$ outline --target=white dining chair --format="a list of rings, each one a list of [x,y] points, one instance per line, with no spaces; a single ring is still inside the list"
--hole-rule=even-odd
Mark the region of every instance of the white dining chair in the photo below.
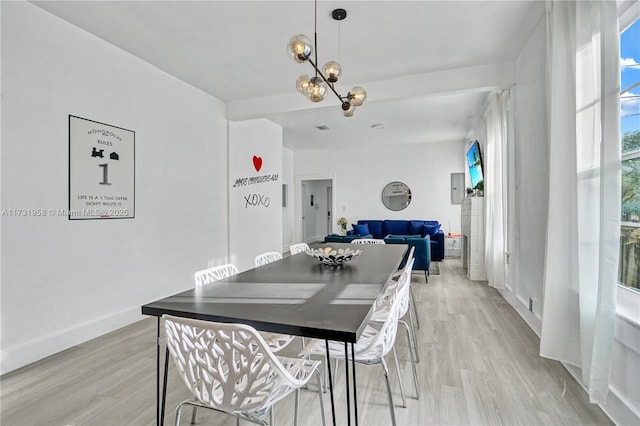
[[[307,243],[300,243],[296,244],[290,245],[290,254],[293,255],[310,250],[310,248]]]
[[[194,274],[195,284],[198,287],[212,283],[224,278],[238,274],[238,270],[236,266],[232,264],[225,264],[199,271]],[[268,332],[260,332],[263,338],[273,352],[278,352],[288,345],[294,338],[294,336],[283,334]]]
[[[418,316],[417,306],[415,302],[415,298],[413,290],[413,286],[411,286],[410,291],[412,309],[414,314],[412,318],[412,326],[416,329],[420,329],[419,314]],[[410,260],[414,258],[413,254],[415,250],[415,246],[410,246],[410,250],[405,263],[405,269]],[[395,278],[397,281],[397,277],[402,272],[399,272]],[[416,359],[419,359],[417,352],[416,353]]]
[[[381,365],[385,376],[392,426],[396,426],[396,419],[387,365],[384,357],[391,351],[395,351],[394,347],[397,331],[398,320],[400,312],[400,301],[408,290],[408,285],[399,285],[396,292],[392,292],[387,301],[390,308],[389,314],[382,324],[368,323],[359,339],[354,346],[355,362],[366,365]],[[325,345],[325,340],[312,339],[299,354],[306,357],[312,356],[325,356],[326,352]],[[348,363],[349,359],[345,359],[344,343],[329,341],[329,354],[332,359],[341,359]],[[398,281],[406,279],[407,274],[402,274]],[[397,357],[395,366],[399,369],[397,362]]]
[[[383,239],[363,238],[358,238],[351,241],[351,244],[386,244],[384,240]]]
[[[198,287],[217,281],[221,279],[235,275],[239,273],[239,272],[236,266],[232,264],[225,264],[213,267],[203,270],[195,272],[194,276],[195,286]]]
[[[256,267],[262,266],[270,263],[274,262],[283,258],[282,254],[278,252],[273,251],[271,252],[267,252],[257,255],[254,260],[255,266]]]
[[[400,311],[398,323],[403,325],[407,333],[412,370],[415,389],[417,399],[420,399],[420,395],[416,364],[419,360],[417,343],[414,324],[410,307],[411,300],[410,293],[412,267],[415,259],[412,256],[413,251],[410,251],[407,262],[398,276],[394,278],[394,282],[390,283],[382,294],[377,298],[372,316],[370,320],[370,324],[381,324],[385,322],[387,317],[390,313],[390,300],[397,296],[396,293],[402,290],[403,297],[400,301]],[[402,399],[402,406],[406,408],[406,398],[402,378],[395,348],[394,347],[393,353]],[[411,327],[403,318],[409,314],[411,322]],[[338,363],[336,359],[335,366],[336,376],[338,373]],[[401,286],[408,286],[409,290],[403,290]]]
[[[182,409],[188,405],[215,410],[235,416],[238,424],[240,418],[262,425],[273,424],[273,405],[295,391],[294,424],[297,424],[300,388],[307,385],[313,374],[317,377],[322,424],[326,425],[319,369],[320,362],[306,359],[275,356],[255,328],[242,324],[219,323],[164,315],[164,321],[167,346],[180,376],[194,397],[181,402],[176,408],[175,426],[179,426]],[[265,420],[268,412],[271,421]]]
[[[224,264],[195,272],[194,277],[196,288],[213,283],[219,280],[238,274],[239,272],[237,268],[234,264]],[[262,337],[265,341],[272,352],[277,353],[283,349],[294,340],[294,336],[270,332],[260,332]],[[195,424],[197,408],[194,406],[192,414],[191,424]]]
[[[390,314],[391,307],[389,302],[395,293],[401,292],[402,298],[398,301],[400,302],[398,323],[403,325],[407,333],[407,337],[409,344],[409,349],[412,366],[412,370],[416,394],[416,399],[420,398],[419,386],[416,365],[419,359],[418,354],[418,349],[414,323],[412,315],[411,304],[411,296],[410,292],[411,286],[411,275],[414,259],[409,257],[398,281],[388,286],[383,294],[377,299],[370,322],[377,323],[383,323]],[[398,376],[403,399],[403,405],[405,405],[404,388],[399,371]],[[408,315],[412,324],[410,326],[403,318]],[[407,290],[400,289],[401,285],[407,287]]]

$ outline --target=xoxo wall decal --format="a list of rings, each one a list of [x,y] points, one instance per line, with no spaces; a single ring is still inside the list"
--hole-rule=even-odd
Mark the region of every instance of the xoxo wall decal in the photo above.
[[[245,209],[251,206],[263,206],[268,208],[270,204],[270,199],[268,196],[261,194],[254,193],[244,196],[245,204]]]

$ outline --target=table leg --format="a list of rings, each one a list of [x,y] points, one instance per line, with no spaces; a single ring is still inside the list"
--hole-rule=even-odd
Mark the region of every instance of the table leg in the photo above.
[[[350,406],[350,402],[349,377],[349,366],[348,347],[348,343],[346,342],[344,343],[345,353],[345,380],[346,392],[347,414],[347,425],[350,426],[351,424]]]
[[[356,381],[356,369],[355,352],[354,345],[355,344],[351,343],[352,363],[353,384],[354,404],[355,426],[358,426],[358,421],[357,398],[357,393],[356,388],[357,390]]]
[[[157,363],[156,368],[156,424],[158,426],[160,425],[160,327],[161,329],[160,321],[160,317],[158,317],[157,322],[156,350],[157,354],[156,359]]]
[[[168,373],[168,369],[169,351],[168,346],[165,351],[164,375],[163,382],[163,386],[162,401],[160,421],[161,421],[161,425],[164,425],[165,408],[166,402],[167,381]]]
[[[326,360],[327,364],[329,385],[331,402],[332,416],[333,426],[336,426],[335,408],[333,391],[332,382],[331,370],[330,359],[330,353],[328,340],[325,340],[326,352]],[[322,395],[319,396],[322,397]]]

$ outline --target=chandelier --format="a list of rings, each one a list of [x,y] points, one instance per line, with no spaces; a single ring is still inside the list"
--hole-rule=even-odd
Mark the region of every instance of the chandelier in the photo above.
[[[291,37],[287,46],[287,50],[292,59],[299,63],[309,62],[315,70],[315,75],[311,78],[306,74],[299,77],[296,83],[297,90],[313,102],[321,102],[326,96],[329,88],[340,100],[344,116],[349,117],[353,115],[355,108],[362,105],[367,95],[365,89],[356,85],[346,96],[339,95],[334,86],[342,72],[341,66],[335,61],[329,61],[320,70],[318,66],[317,49],[317,0],[315,0],[314,25],[314,40],[313,45],[308,37],[302,34],[297,34]],[[334,9],[331,14],[334,20],[341,21],[346,18],[347,12],[343,9]],[[311,58],[315,51],[315,59]]]

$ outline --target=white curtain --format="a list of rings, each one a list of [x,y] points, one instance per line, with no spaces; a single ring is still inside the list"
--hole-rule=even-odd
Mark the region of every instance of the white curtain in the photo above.
[[[509,97],[510,93],[507,89],[493,96],[484,114],[484,121],[486,132],[486,141],[484,162],[485,170],[485,197],[486,209],[485,230],[486,234],[485,243],[485,268],[489,285],[502,290],[505,285],[505,276],[506,226],[505,221],[507,217],[506,211],[507,203],[506,164]]]
[[[619,35],[615,1],[582,1],[546,0],[547,47],[547,97],[549,154],[550,162],[548,222],[544,279],[544,302],[540,354],[581,368],[582,380],[593,403],[603,403],[607,397],[615,317],[620,221]]]

